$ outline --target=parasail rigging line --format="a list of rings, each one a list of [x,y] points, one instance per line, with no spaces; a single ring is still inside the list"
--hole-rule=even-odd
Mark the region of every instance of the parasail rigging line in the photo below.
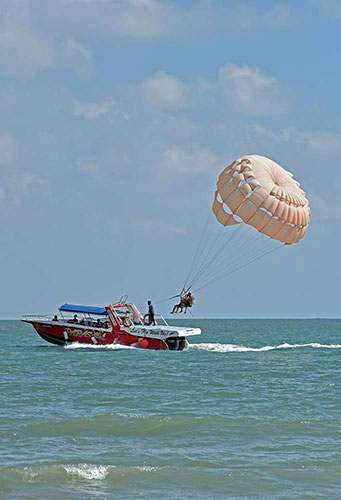
[[[195,284],[196,287],[200,286],[204,286],[207,282],[214,282],[215,280],[219,280],[221,276],[225,276],[229,274],[235,270],[247,265],[264,256],[272,250],[271,248],[266,248],[268,249],[259,250],[250,254],[242,254],[238,260],[235,259],[231,264],[221,269],[214,273],[207,274],[203,279],[197,281]],[[244,256],[247,256],[247,261],[245,262]]]
[[[186,288],[187,288],[186,285],[188,281],[195,263],[197,258],[201,259],[198,256],[199,252],[199,248],[201,252],[202,241],[203,241],[209,224],[210,218],[210,213],[208,213],[207,219],[198,245],[195,253],[190,267],[181,293],[185,292]]]
[[[239,225],[230,232],[219,231],[207,249],[207,241],[211,238],[206,224],[191,266],[191,271],[188,275],[182,293],[186,293],[195,287],[196,289],[204,287],[209,283],[219,280],[221,276],[227,275],[264,256],[272,250],[274,244],[279,243],[275,240],[266,238],[259,232],[255,235],[248,234],[248,229],[242,224]],[[228,250],[228,260],[226,257],[226,250]]]
[[[244,243],[245,239],[239,237],[239,241],[229,247],[229,258],[226,262],[226,257],[224,253],[218,256],[214,262],[210,262],[206,267],[206,271],[193,281],[192,285],[197,286],[199,283],[211,278],[212,276],[224,274],[228,270],[236,266],[238,267],[240,262],[245,258],[246,258],[248,262],[253,260],[257,256],[262,253],[267,254],[268,248],[272,248],[272,242],[266,242],[270,244],[264,245],[261,241],[261,246],[257,245],[260,241],[257,237],[252,240]],[[237,246],[237,249],[233,248]],[[251,244],[252,248],[250,250]]]
[[[180,294],[176,294],[178,295],[174,295],[174,296],[163,299],[156,302],[153,304],[159,304],[165,302],[169,300],[171,300],[175,298],[180,297]]]
[[[200,279],[196,280],[191,286],[192,287],[196,286],[195,290],[193,290],[193,293],[203,289],[216,282],[220,280],[225,278],[231,274],[246,267],[252,263],[273,252],[285,245],[283,244],[273,248],[269,248],[269,246],[261,251],[259,249],[251,255],[248,256],[248,260],[244,263],[239,265],[238,264],[247,253],[245,251],[243,254],[237,255],[238,259],[235,259],[226,266],[219,271],[209,273],[205,276]],[[175,298],[181,297],[183,293],[185,293],[190,290],[189,285],[187,287],[183,287],[181,294],[177,294],[173,296],[158,301],[154,304],[159,304]],[[253,243],[255,241],[251,241],[249,244]]]
[[[205,234],[204,243],[202,247],[198,253],[198,257],[196,260],[195,267],[194,265],[195,271],[193,271],[194,276],[198,271],[199,264],[199,263],[208,260],[208,256],[212,253],[217,245],[219,240],[220,240],[222,235],[221,233],[216,235],[214,240],[211,240],[211,244],[209,246],[210,237],[209,239],[210,234],[208,229]],[[188,283],[186,287],[184,288],[188,288]]]
[[[197,271],[192,276],[190,281],[187,286],[189,288],[196,284],[199,281],[207,274],[211,274],[217,269],[223,266],[226,260],[226,252],[224,252],[225,248],[229,248],[229,255],[233,254],[233,248],[235,247],[240,249],[246,246],[243,241],[244,236],[242,224],[230,232],[219,231],[218,234],[220,241],[216,238],[213,242],[210,250],[214,250],[207,253],[202,260],[197,262]],[[228,264],[232,261],[229,259]],[[225,238],[227,234],[229,238]]]
[[[237,233],[237,228],[236,231],[232,232],[227,241],[224,232],[220,232],[217,236],[212,245],[208,253],[204,257],[201,262],[198,263],[196,274],[193,275],[187,288],[191,288],[196,281],[207,271],[212,264],[220,258],[222,252],[231,242]]]
[[[229,238],[226,238],[226,233],[223,231],[219,231],[216,235],[214,239],[212,239],[212,231],[208,230],[205,227],[206,236],[203,248],[200,252],[195,252],[198,257],[194,260],[196,260],[195,265],[192,266],[193,271],[189,280],[187,277],[184,288],[189,290],[193,284],[206,270],[214,261],[218,259],[221,254],[223,250],[236,236],[239,226],[235,230],[228,234]],[[211,239],[211,243],[207,249],[207,244]],[[201,244],[202,238],[199,244]]]
[[[243,268],[244,268],[250,264],[273,252],[284,246],[284,244],[281,245],[276,247],[263,254],[244,264],[234,269],[220,277],[211,281],[200,287],[194,290],[194,293],[210,285],[215,282],[225,278],[229,275]]]

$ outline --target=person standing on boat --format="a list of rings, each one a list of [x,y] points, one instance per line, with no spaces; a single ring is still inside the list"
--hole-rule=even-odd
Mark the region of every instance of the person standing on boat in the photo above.
[[[154,326],[156,325],[155,321],[155,317],[154,308],[150,300],[148,302],[148,308],[149,324]]]

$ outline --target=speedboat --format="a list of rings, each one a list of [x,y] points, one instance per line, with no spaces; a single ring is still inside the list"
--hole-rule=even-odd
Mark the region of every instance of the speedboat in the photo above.
[[[116,303],[103,307],[88,306],[65,304],[59,307],[59,314],[52,316],[23,316],[21,321],[31,324],[42,338],[48,342],[59,345],[74,343],[97,345],[116,344],[131,347],[158,350],[185,350],[188,346],[187,337],[201,334],[200,328],[169,326],[166,320],[159,314],[162,324],[150,325],[148,314],[142,315],[134,303],[129,302],[125,299]]]

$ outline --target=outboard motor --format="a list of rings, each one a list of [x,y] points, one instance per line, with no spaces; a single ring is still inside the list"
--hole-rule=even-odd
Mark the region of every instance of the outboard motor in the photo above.
[[[177,338],[169,338],[171,339],[167,339],[166,341],[169,350],[179,350],[179,339]]]
[[[181,351],[188,348],[188,341],[184,338],[180,338],[179,341],[179,345],[178,350],[182,350]]]
[[[186,339],[184,338],[170,338],[165,341],[168,346],[169,350],[177,350],[181,351],[187,348],[188,347],[188,343]]]

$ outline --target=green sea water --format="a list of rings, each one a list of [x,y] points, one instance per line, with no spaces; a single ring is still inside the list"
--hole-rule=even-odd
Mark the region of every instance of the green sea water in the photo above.
[[[202,327],[202,337],[193,337],[188,352],[165,352],[113,347],[54,346],[41,340],[31,326],[15,321],[0,321],[0,499],[206,499],[341,499],[341,320],[177,320],[173,323]]]

